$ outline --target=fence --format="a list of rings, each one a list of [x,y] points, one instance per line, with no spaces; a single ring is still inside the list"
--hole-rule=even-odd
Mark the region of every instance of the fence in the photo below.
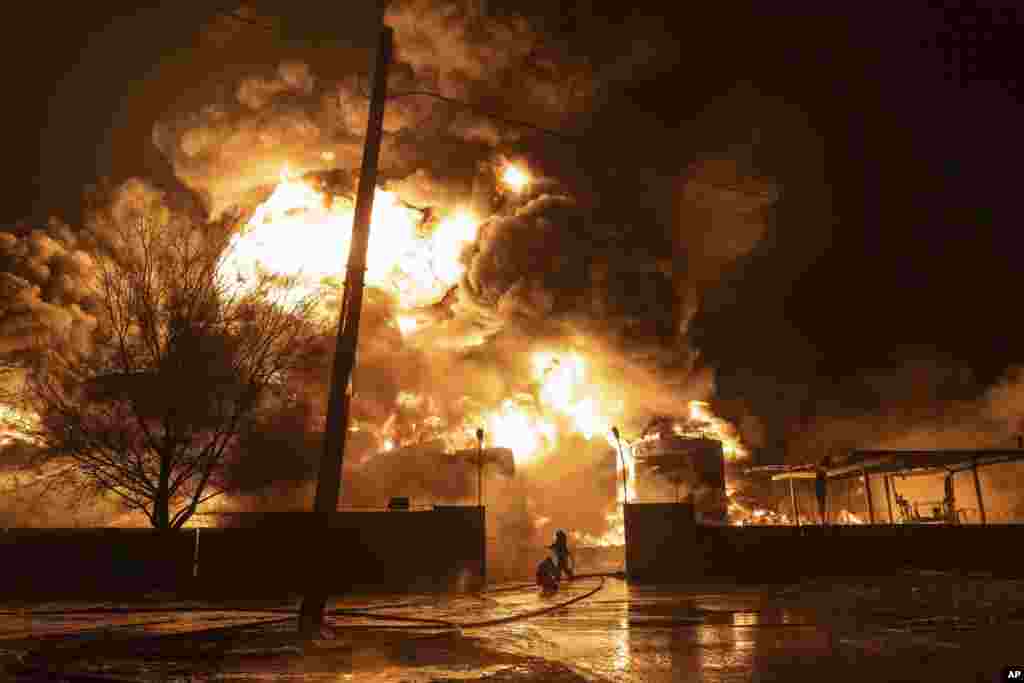
[[[56,598],[125,596],[160,591],[207,596],[284,596],[298,591],[312,580],[323,581],[334,592],[373,591],[439,590],[469,586],[485,579],[483,510],[475,507],[439,507],[429,511],[389,512],[342,512],[331,516],[326,529],[317,526],[308,513],[270,513],[235,516],[228,528],[189,529],[163,532],[147,529],[12,529],[0,534],[0,595],[10,598]]]
[[[686,504],[630,504],[626,508],[627,570],[631,579],[638,581],[687,581],[705,578],[721,578],[749,582],[785,582],[826,575],[885,575],[902,569],[987,572],[1009,576],[1024,576],[1022,566],[1012,558],[1024,539],[1024,525],[950,526],[909,525],[787,526],[704,526],[695,523]]]

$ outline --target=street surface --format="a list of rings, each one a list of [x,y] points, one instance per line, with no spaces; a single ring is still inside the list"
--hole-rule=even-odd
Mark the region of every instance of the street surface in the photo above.
[[[584,578],[570,584],[553,597],[542,597],[533,587],[507,585],[480,596],[354,596],[336,602],[334,608],[371,608],[370,616],[334,616],[323,638],[305,646],[295,640],[294,631],[294,604],[236,604],[215,606],[164,600],[130,605],[70,604],[6,605],[0,617],[0,669],[12,680],[36,680],[48,672],[75,681],[85,674],[116,680],[281,680],[398,682],[510,681],[868,681],[991,681],[1002,666],[1019,662],[1024,633],[1024,583],[947,574],[919,574],[813,582],[773,587],[722,585],[638,587],[610,577],[594,596],[543,615],[477,628],[454,629],[442,623],[414,623],[401,618],[468,624],[527,614],[551,607],[599,587],[601,578]]]

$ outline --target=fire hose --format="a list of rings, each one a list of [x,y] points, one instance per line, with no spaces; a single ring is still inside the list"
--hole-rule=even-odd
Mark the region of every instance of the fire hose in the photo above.
[[[590,597],[603,589],[605,582],[605,575],[594,575],[593,578],[599,578],[600,582],[598,586],[585,593],[564,601],[540,609],[499,618],[474,622],[456,622],[448,620],[429,619],[409,617],[402,617],[359,610],[332,610],[326,613],[330,616],[347,616],[388,621],[398,621],[428,625],[435,628],[441,626],[462,630],[489,627],[544,615],[567,607]],[[492,590],[483,593],[504,592],[512,590],[522,590],[520,586]],[[535,584],[523,584],[523,586],[535,587]]]
[[[402,630],[421,629],[440,632],[426,637],[458,633],[464,630],[489,627],[537,617],[562,609],[591,597],[604,588],[606,577],[620,577],[622,572],[615,573],[579,575],[576,579],[600,578],[599,585],[584,593],[558,603],[535,610],[499,618],[472,622],[459,622],[447,620],[384,614],[370,610],[418,606],[424,604],[423,600],[373,607],[328,610],[327,616],[361,618],[366,620],[400,622],[389,624],[351,624],[339,625],[342,630],[371,629],[375,630],[390,629]],[[284,611],[279,609],[170,607],[166,608],[89,608],[73,610],[50,610],[34,612],[7,611],[2,613],[29,616],[35,615],[114,614],[153,612],[161,613],[206,611],[215,612],[245,612],[251,614],[267,614],[268,618],[237,624],[213,627],[179,633],[153,635],[151,640],[163,642],[192,638],[198,635],[208,636],[233,632],[249,628],[287,623],[295,619],[294,615],[272,617],[268,615]],[[481,591],[480,595],[493,593],[536,588],[534,583],[529,583]]]
[[[383,614],[356,609],[335,609],[328,612],[328,616],[349,616],[363,619],[402,622],[383,625],[361,624],[345,624],[340,630],[347,631],[363,629],[379,630],[384,629],[425,629],[433,632],[411,637],[410,640],[421,640],[460,634],[465,630],[491,627],[537,617],[563,609],[593,596],[604,588],[606,576],[596,575],[601,580],[598,585],[586,592],[555,604],[539,609],[504,617],[473,622],[457,622],[441,619],[433,619]],[[253,627],[281,624],[294,620],[295,615],[262,620],[227,626],[216,627],[181,633],[154,635],[144,639],[156,643],[164,643],[194,638],[198,635],[221,635]],[[28,665],[23,672],[40,674],[39,664],[48,660],[46,656],[38,663],[29,664],[32,659],[40,657],[42,653],[30,654]],[[110,679],[99,677],[95,681],[105,681]],[[139,642],[132,648],[137,650]]]

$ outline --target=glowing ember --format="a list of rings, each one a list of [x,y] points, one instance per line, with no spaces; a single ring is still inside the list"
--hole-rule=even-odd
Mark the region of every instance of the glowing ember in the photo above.
[[[519,166],[515,165],[507,165],[502,174],[501,182],[515,192],[522,192],[529,184],[530,178],[527,172]]]
[[[796,523],[789,515],[772,510],[743,504],[737,498],[735,489],[727,488],[728,507],[727,508],[729,524],[735,526],[762,525],[790,525]]]
[[[840,524],[859,525],[865,524],[863,519],[855,514],[845,509],[841,509],[836,517],[836,522]]]

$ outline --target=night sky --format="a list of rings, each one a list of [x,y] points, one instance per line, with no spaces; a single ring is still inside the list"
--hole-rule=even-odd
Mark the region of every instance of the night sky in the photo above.
[[[1017,205],[1024,102],[1018,77],[1024,15],[1007,6],[935,8],[936,3],[852,4],[843,13],[830,4],[800,3],[782,14],[775,2],[661,14],[661,2],[647,10],[630,3],[606,12],[599,3],[515,3],[550,33],[600,64],[615,64],[617,53],[647,45],[647,57],[623,66],[585,127],[587,162],[626,170],[636,164],[677,173],[707,148],[748,143],[751,164],[783,186],[768,233],[758,247],[707,288],[692,332],[706,362],[716,368],[720,397],[744,400],[754,413],[767,414],[780,399],[790,413],[815,414],[821,401],[854,411],[874,407],[841,400],[850,376],[931,359],[969,369],[975,376],[961,388],[965,395],[983,390],[1009,366],[1024,361],[1024,327],[1018,322],[1020,211]],[[139,174],[170,187],[175,181],[170,167],[149,140],[153,120],[169,108],[186,105],[216,78],[259,58],[260,39],[232,65],[215,67],[204,61],[194,29],[210,14],[200,3],[169,3],[131,18],[110,1],[60,7],[20,3],[6,14],[10,34],[2,47],[9,80],[5,101],[7,185],[0,215],[7,222],[30,216],[64,215],[74,220],[82,188],[102,175],[120,179]]]

